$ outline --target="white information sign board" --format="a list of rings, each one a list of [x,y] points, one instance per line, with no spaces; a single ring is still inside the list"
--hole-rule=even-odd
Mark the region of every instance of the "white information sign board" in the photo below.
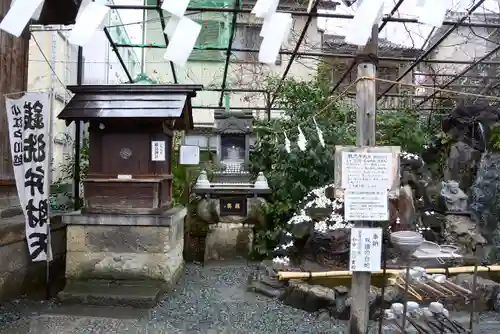
[[[382,190],[387,190],[391,189],[393,178],[393,160],[392,153],[376,153],[354,152],[342,152],[342,176],[341,187],[345,189]]]
[[[389,220],[388,205],[388,191],[386,190],[378,191],[380,190],[368,190],[346,189],[344,193],[344,217],[345,221],[385,221]]]
[[[200,162],[200,151],[199,146],[189,145],[182,145],[180,148],[180,159],[179,163],[182,165],[198,165]]]
[[[165,141],[152,141],[152,147],[151,151],[152,157],[152,161],[165,161],[166,159],[166,148],[165,150],[166,145]]]
[[[349,270],[353,272],[373,272],[380,271],[381,267],[382,245],[383,241],[382,236],[382,228],[352,228],[351,231],[350,258]]]

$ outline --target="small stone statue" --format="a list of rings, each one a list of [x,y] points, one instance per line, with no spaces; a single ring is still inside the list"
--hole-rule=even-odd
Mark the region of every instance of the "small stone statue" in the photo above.
[[[468,196],[461,190],[457,181],[450,180],[448,181],[442,182],[442,188],[440,192],[440,197],[444,200],[444,204],[447,210],[453,212],[467,212],[467,202]]]
[[[264,175],[263,172],[259,172],[258,176],[254,184],[254,188],[257,189],[269,189],[267,179]]]
[[[202,170],[199,176],[195,185],[195,188],[210,188],[210,183],[207,176],[207,172],[204,170]]]

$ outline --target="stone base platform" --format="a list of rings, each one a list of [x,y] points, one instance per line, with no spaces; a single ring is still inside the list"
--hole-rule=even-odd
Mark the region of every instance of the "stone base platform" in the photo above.
[[[219,223],[210,225],[210,227],[206,237],[204,259],[205,261],[224,260],[233,260],[243,258],[247,258],[252,250],[254,237],[253,225],[238,223]]]
[[[169,290],[177,281],[183,269],[184,220],[186,213],[186,208],[174,208],[161,215],[106,215],[102,214],[84,215],[78,212],[63,216],[63,222],[67,224],[66,289],[59,294],[62,300],[101,305],[134,305],[138,306],[153,305],[161,293]]]
[[[65,289],[58,294],[59,299],[66,304],[72,304],[79,305],[81,304],[107,306],[128,306],[136,308],[150,308],[155,306],[162,294],[162,288],[154,282],[136,281],[138,282],[127,281],[89,280],[85,281],[69,281],[66,285]]]

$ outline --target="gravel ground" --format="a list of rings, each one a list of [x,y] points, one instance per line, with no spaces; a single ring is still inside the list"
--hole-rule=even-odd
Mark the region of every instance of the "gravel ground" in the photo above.
[[[131,333],[229,333],[233,334],[244,333],[266,334],[275,333],[342,333],[341,327],[331,321],[284,305],[277,301],[246,291],[246,280],[253,268],[245,264],[233,264],[221,266],[204,266],[188,265],[184,276],[174,291],[146,316],[129,319],[97,318],[47,314],[59,307],[55,301],[41,302],[14,301],[0,307],[0,333],[61,334],[76,333],[83,334],[116,333],[120,334]]]
[[[77,315],[64,312],[65,308],[58,305],[56,301],[38,302],[19,300],[0,306],[0,334],[143,334],[203,333],[210,334],[224,333],[231,334],[314,333],[346,333],[344,324],[336,323],[326,317],[313,315],[284,305],[277,301],[246,291],[246,280],[253,268],[242,263],[222,266],[204,266],[188,265],[184,276],[174,291],[150,312],[134,311],[116,308],[102,312],[90,317],[85,306],[77,306]],[[481,315],[481,333],[500,333],[500,313],[486,313]]]

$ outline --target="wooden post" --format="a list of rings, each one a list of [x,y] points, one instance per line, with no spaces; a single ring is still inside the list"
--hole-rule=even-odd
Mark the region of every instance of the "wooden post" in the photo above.
[[[358,106],[356,118],[356,123],[357,137],[356,144],[359,146],[376,146],[375,129],[376,107],[376,82],[373,80],[359,80],[356,86],[356,101]],[[371,273],[367,272],[354,272],[352,275],[351,298],[351,310],[349,332],[352,334],[366,334],[368,330],[369,310],[369,297],[371,281]],[[376,61],[378,45],[378,24],[372,27],[372,37],[362,52],[357,74],[358,78],[365,77],[376,77]],[[357,222],[355,227],[363,227],[362,222]]]
[[[18,38],[0,30],[0,218],[16,215],[22,213],[18,200],[12,163],[9,140],[8,121],[6,112],[5,99],[4,94],[24,91],[27,89],[28,69],[29,43],[29,31],[27,27],[23,34]],[[0,21],[5,16],[10,7],[11,0],[0,0]],[[13,95],[15,99],[21,95]]]

